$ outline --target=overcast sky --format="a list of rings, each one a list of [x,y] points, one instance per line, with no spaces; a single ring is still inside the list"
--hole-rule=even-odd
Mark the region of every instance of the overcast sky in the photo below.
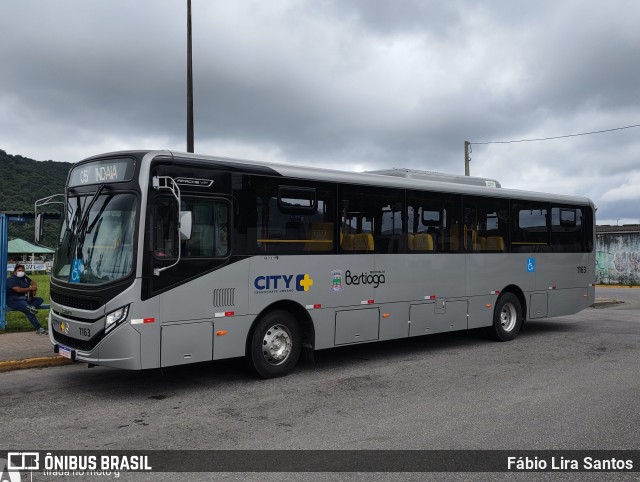
[[[447,0],[192,0],[195,144],[198,153],[353,170],[401,167],[464,174],[464,142],[504,141],[558,136],[640,124],[640,2],[636,0],[469,1]],[[186,0],[1,0],[0,5],[0,149],[36,159],[74,162],[98,153],[131,148],[186,150]],[[598,224],[640,223],[640,127],[606,133],[541,142],[472,145],[471,174],[499,179],[503,187],[589,196],[597,203]]]

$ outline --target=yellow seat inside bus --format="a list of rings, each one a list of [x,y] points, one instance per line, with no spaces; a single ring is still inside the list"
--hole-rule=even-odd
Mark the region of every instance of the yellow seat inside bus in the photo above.
[[[434,243],[432,235],[427,233],[421,233],[417,234],[408,236],[408,242],[409,250],[414,251],[434,251]]]
[[[353,249],[363,251],[374,251],[374,239],[371,233],[361,233],[354,235],[353,243]]]
[[[343,250],[364,251],[374,251],[374,240],[373,235],[369,233],[349,234],[345,234],[341,233],[341,247]]]
[[[505,243],[503,237],[499,236],[490,236],[486,238],[485,251],[500,251],[505,252]]]
[[[304,249],[306,251],[331,251],[333,248],[333,235],[334,223],[311,223],[309,231],[309,239],[305,242]]]
[[[473,251],[505,251],[505,244],[503,236],[480,236],[477,231],[463,226],[463,247],[466,251],[470,246]],[[451,250],[456,251],[459,249],[459,241],[460,225],[454,224],[451,229],[451,240],[450,242]]]

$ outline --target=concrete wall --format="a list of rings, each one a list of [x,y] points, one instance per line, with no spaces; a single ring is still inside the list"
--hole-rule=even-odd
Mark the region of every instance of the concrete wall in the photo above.
[[[597,235],[596,242],[596,282],[602,284],[611,284],[640,285],[640,233],[602,233]]]

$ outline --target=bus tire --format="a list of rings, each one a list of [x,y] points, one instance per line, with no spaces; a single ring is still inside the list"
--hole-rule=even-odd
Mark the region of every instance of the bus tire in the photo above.
[[[519,299],[515,294],[507,292],[502,294],[497,301],[495,306],[492,326],[488,328],[488,333],[490,337],[498,341],[511,341],[519,334],[523,321],[521,304]]]
[[[258,376],[267,379],[282,376],[289,373],[295,368],[301,352],[302,340],[300,328],[292,314],[283,310],[274,310],[261,317],[252,333],[247,358],[249,368]]]

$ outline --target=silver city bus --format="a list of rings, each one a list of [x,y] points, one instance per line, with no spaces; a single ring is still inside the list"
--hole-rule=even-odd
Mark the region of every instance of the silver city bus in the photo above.
[[[133,151],[99,155],[77,163],[68,174],[65,214],[51,278],[50,339],[55,351],[76,361],[129,369],[144,369],[244,356],[258,376],[269,378],[291,372],[302,351],[484,327],[497,341],[515,339],[525,320],[572,314],[593,304],[595,291],[594,206],[590,199],[502,189],[497,181],[398,169],[366,173],[356,173],[245,161],[165,151]]]

